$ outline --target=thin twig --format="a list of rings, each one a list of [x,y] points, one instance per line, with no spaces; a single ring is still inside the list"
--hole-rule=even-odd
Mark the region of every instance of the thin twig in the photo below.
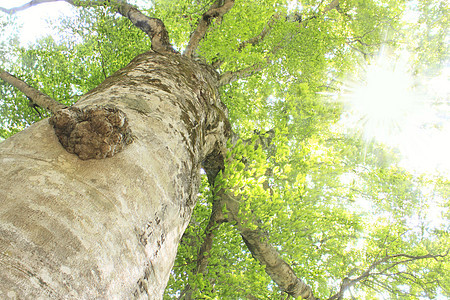
[[[246,47],[249,45],[253,45],[254,46],[264,40],[264,39],[271,30],[276,21],[280,19],[280,14],[276,12],[269,20],[265,25],[263,29],[258,35],[251,38],[245,41],[244,41],[239,45],[237,50],[240,52],[241,51]]]
[[[3,7],[0,7],[0,11],[5,12],[3,13],[11,14],[11,15],[16,13],[27,9],[34,6],[45,3],[56,2],[67,2],[71,4],[72,1],[70,0],[33,0],[20,6],[7,9]]]
[[[327,299],[332,300],[341,299],[345,291],[359,282],[364,281],[369,277],[372,277],[373,283],[374,283],[382,287],[388,291],[392,290],[390,287],[376,280],[376,275],[387,275],[393,276],[393,274],[385,273],[384,272],[392,268],[392,266],[388,267],[377,273],[371,272],[375,269],[380,265],[387,263],[392,259],[398,258],[400,257],[409,259],[398,262],[394,262],[393,265],[395,266],[401,263],[405,263],[417,260],[428,259],[432,258],[435,259],[446,257],[450,251],[448,251],[444,254],[438,254],[434,255],[429,253],[424,255],[420,255],[416,256],[402,253],[393,255],[387,255],[381,259],[374,262],[359,276],[357,278],[353,279],[346,277],[342,282],[339,292]],[[399,273],[405,273],[404,271]]]
[[[221,75],[219,83],[220,86],[226,85],[235,81],[251,76],[256,73],[262,70],[266,67],[266,64],[262,63],[258,63],[256,64],[251,66],[244,69],[232,72],[233,71],[225,72],[225,73]]]

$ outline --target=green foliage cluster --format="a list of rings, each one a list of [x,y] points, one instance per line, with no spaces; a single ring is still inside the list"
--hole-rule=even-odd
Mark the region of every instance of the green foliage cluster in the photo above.
[[[415,54],[417,72],[424,72],[428,75],[433,75],[440,71],[442,65],[448,62],[450,50],[449,35],[450,20],[449,19],[450,12],[448,1],[440,1],[422,0],[420,1],[414,1],[409,8],[410,10],[407,28],[405,32],[406,38],[409,42],[407,46],[410,51]]]
[[[214,228],[214,243],[208,255],[207,272],[195,273],[198,256],[218,189],[223,188],[239,198],[243,223],[248,227],[261,229],[298,276],[309,284],[317,297],[326,298],[338,292],[344,278],[356,279],[370,269],[371,275],[359,281],[344,295],[344,299],[379,299],[380,295],[396,299],[431,299],[450,296],[449,258],[415,259],[395,255],[423,256],[429,254],[445,254],[449,247],[449,182],[439,177],[415,176],[398,167],[396,155],[384,145],[363,142],[359,137],[343,133],[338,127],[343,107],[321,95],[339,88],[336,80],[358,69],[361,62],[372,57],[382,45],[401,46],[412,37],[420,66],[437,66],[448,57],[448,32],[448,8],[443,1],[340,1],[340,7],[321,15],[328,1],[311,0],[300,1],[302,22],[292,22],[287,16],[287,1],[275,0],[236,1],[234,8],[220,21],[216,19],[202,42],[198,53],[205,61],[219,65],[219,72],[236,71],[259,64],[269,64],[261,72],[223,87],[220,94],[228,108],[230,121],[240,140],[230,144],[226,167],[214,186],[209,186],[205,175],[191,221],[180,243],[178,254],[164,299],[176,299],[190,291],[193,299],[287,299],[266,274],[263,267],[253,258],[233,224],[224,223]],[[63,103],[70,104],[101,82],[104,78],[125,65],[136,55],[149,49],[148,39],[127,20],[104,8],[79,9],[76,19],[64,20],[60,24],[62,39],[47,37],[30,46],[20,46],[14,36],[9,42],[12,46],[2,53],[2,67]],[[172,43],[180,52],[186,45],[199,17],[212,4],[212,0],[153,1],[143,10],[149,16],[161,18],[168,29]],[[14,89],[0,82],[0,137],[5,138],[41,118],[28,105],[28,100]],[[400,16],[407,7],[419,12],[419,22],[403,27]],[[271,29],[261,42],[246,43],[260,34],[270,22]]]

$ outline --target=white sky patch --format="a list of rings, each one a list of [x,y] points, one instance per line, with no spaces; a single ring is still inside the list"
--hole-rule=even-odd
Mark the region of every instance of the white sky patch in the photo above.
[[[17,23],[20,27],[19,35],[21,45],[24,46],[35,43],[40,38],[50,35],[56,40],[58,40],[59,35],[57,31],[53,30],[50,22],[57,22],[62,17],[74,16],[76,12],[76,8],[70,4],[63,1],[58,1],[56,2],[45,3],[37,5],[16,13]],[[28,3],[32,0],[0,0],[0,7],[8,8],[19,7],[26,3]],[[140,7],[151,7],[151,0],[129,0],[128,3],[137,5]]]
[[[406,9],[402,15],[402,21],[405,22],[412,24],[418,22],[420,15],[420,13],[417,8],[419,4],[417,1],[411,1],[406,4]]]
[[[288,5],[287,9],[288,13],[291,13],[293,11],[302,11],[303,7],[299,1],[297,0],[291,0],[293,1],[288,1]]]
[[[47,35],[57,37],[57,33],[52,31],[49,21],[54,21],[63,16],[68,16],[73,14],[74,8],[69,4],[65,2],[52,2],[38,5],[16,13],[17,21],[18,25],[22,27],[19,32],[21,46],[22,45],[24,46],[30,43],[34,43],[37,39]],[[6,8],[18,7],[31,1],[27,0],[0,0],[0,6]]]

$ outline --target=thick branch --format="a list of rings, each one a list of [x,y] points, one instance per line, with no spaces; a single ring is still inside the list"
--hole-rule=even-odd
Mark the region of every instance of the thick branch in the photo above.
[[[283,260],[278,252],[267,240],[267,238],[263,232],[259,229],[254,230],[246,227],[242,222],[239,216],[239,204],[240,200],[232,196],[233,192],[226,193],[222,189],[219,193],[220,199],[227,209],[228,220],[235,224],[241,235],[247,247],[251,252],[253,257],[265,266],[265,271],[278,286],[283,291],[295,298],[300,297],[303,299],[312,300],[316,300],[310,287],[302,280],[298,278],[290,266]]]
[[[117,12],[128,19],[138,28],[148,35],[151,41],[151,49],[158,52],[176,52],[170,43],[169,36],[164,24],[160,19],[148,17],[135,7],[129,4],[125,0],[107,1],[80,1],[68,0],[66,1],[77,6],[113,6],[117,7]],[[113,2],[110,5],[109,2]]]
[[[277,251],[271,244],[267,242],[267,239],[259,229],[253,230],[241,228],[240,231],[242,237],[247,247],[251,252],[253,257],[265,266],[266,272],[271,278],[284,292],[296,298],[301,297],[308,300],[316,300],[311,289],[305,282],[298,278],[290,266],[282,259]]]
[[[159,52],[176,52],[170,43],[168,33],[163,22],[156,18],[151,18],[145,15],[136,8],[129,4],[123,3],[118,6],[118,12],[122,15],[128,18],[136,27],[140,29],[144,32],[150,37],[151,41],[151,46],[152,50]]]
[[[311,300],[316,300],[311,289],[307,284],[297,277],[292,269],[281,257],[275,248],[269,243],[263,233],[260,229],[249,229],[242,221],[240,215],[240,201],[239,196],[235,197],[232,191],[225,192],[225,189],[220,189],[214,199],[212,215],[207,227],[206,235],[203,243],[200,249],[198,259],[196,272],[205,272],[208,257],[203,254],[211,250],[213,234],[212,230],[219,224],[225,221],[235,224],[241,235],[245,243],[255,259],[265,266],[266,272],[279,287],[282,290],[291,296]],[[219,151],[211,156],[203,166],[206,170],[210,184],[212,184],[217,174],[217,169],[222,170],[224,165],[222,152]],[[260,135],[259,139],[255,141],[255,147],[267,147],[274,136],[273,130],[270,130]],[[232,133],[231,142],[233,144],[237,143],[238,137],[236,134]],[[226,207],[226,218],[221,210]],[[252,143],[252,138],[243,142],[246,143]],[[221,160],[222,163],[216,163]]]
[[[245,215],[240,204],[242,200],[240,196],[235,196],[234,192],[229,190],[221,189],[218,193],[217,197],[215,201],[219,201],[220,207],[226,207],[227,221],[235,225],[242,237],[244,242],[254,258],[264,266],[266,272],[282,291],[295,298],[299,297],[309,300],[316,300],[311,288],[302,280],[298,277],[288,263],[283,260],[277,250],[268,241],[267,234],[260,229],[250,229],[242,219],[242,213]],[[251,139],[243,141],[245,144],[255,142],[254,147],[261,147],[265,148],[269,147],[274,136],[274,131],[271,130],[259,135],[259,139],[255,140]],[[250,222],[254,224],[258,223],[255,217],[250,214]],[[231,139],[232,144],[236,143],[238,138],[234,133]]]
[[[15,77],[4,70],[0,68],[0,78],[18,89],[22,92],[35,104],[43,108],[48,110],[54,114],[58,111],[66,107],[66,106],[56,101],[47,95],[32,87],[23,81]]]
[[[184,55],[190,57],[194,54],[198,47],[200,42],[204,37],[211,23],[213,18],[221,18],[232,8],[234,4],[234,0],[216,0],[211,6],[208,11],[204,13],[200,19],[199,19],[197,27],[190,37],[190,40],[184,52]]]

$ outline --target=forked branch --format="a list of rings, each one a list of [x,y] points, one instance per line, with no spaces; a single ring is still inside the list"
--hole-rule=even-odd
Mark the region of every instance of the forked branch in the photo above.
[[[334,300],[341,299],[345,291],[346,291],[357,283],[366,281],[369,277],[373,277],[378,275],[387,276],[392,275],[386,271],[398,265],[408,263],[415,261],[427,259],[437,259],[446,257],[448,255],[448,251],[444,254],[438,254],[434,255],[429,253],[424,255],[418,255],[418,256],[400,253],[400,254],[391,255],[387,255],[381,259],[374,262],[359,276],[355,278],[351,279],[347,277],[343,280],[339,291],[334,295],[327,300]],[[377,272],[373,272],[386,264],[390,265]],[[394,275],[406,274],[406,272],[399,272]],[[404,259],[397,262],[396,259]],[[389,290],[388,285],[385,289]]]
[[[206,12],[202,16],[199,20],[197,27],[190,37],[190,40],[183,54],[184,56],[192,57],[198,47],[200,42],[204,37],[213,19],[217,18],[221,18],[232,8],[234,4],[234,0],[216,0]]]
[[[219,84],[222,86],[247,77],[251,76],[256,73],[261,71],[267,67],[270,63],[270,59],[266,57],[266,62],[258,63],[243,69],[236,71],[231,71],[223,73],[221,76]],[[238,47],[237,51],[242,51],[246,47],[250,45],[256,45],[262,42],[266,36],[270,33],[275,23],[280,19],[281,15],[277,13],[271,17],[262,30],[259,34],[247,40],[242,42]],[[300,24],[305,24],[307,21],[319,17],[316,15],[305,20],[302,20],[301,15],[286,16],[287,21],[296,22]],[[339,9],[339,0],[333,0],[319,15],[322,15],[334,9]],[[276,53],[285,46],[278,45],[268,52],[272,54],[272,55]],[[289,36],[285,36],[284,40],[290,40]]]
[[[249,45],[256,45],[263,41],[265,37],[269,34],[272,29],[274,25],[281,17],[281,13],[276,13],[271,17],[265,25],[262,31],[257,35],[247,40],[240,43],[238,47],[238,51],[243,51],[241,50]],[[312,18],[316,18],[319,16],[315,15],[307,20],[302,20],[302,15],[298,13],[294,13],[294,14],[286,16],[286,20],[292,22],[296,22],[301,23],[308,20]],[[324,14],[334,9],[339,10],[339,0],[334,0],[329,4],[328,4],[324,10],[319,13]]]
[[[17,78],[4,70],[0,68],[0,78],[6,82],[10,84],[22,92],[35,104],[42,108],[46,109],[54,114],[61,109],[66,108],[66,106],[56,101],[52,98],[38,90],[32,87],[23,81]]]

